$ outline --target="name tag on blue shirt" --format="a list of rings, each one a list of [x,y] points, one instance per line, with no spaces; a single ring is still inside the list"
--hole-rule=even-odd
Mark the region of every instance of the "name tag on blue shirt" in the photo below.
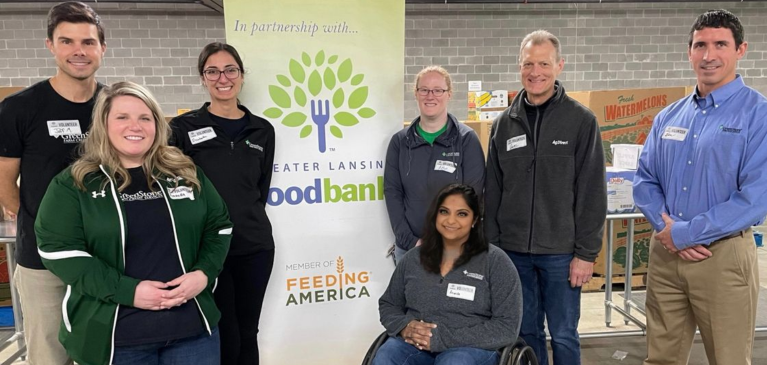
[[[667,126],[661,138],[664,139],[679,141],[684,141],[687,135],[689,130],[685,128],[669,126]]]

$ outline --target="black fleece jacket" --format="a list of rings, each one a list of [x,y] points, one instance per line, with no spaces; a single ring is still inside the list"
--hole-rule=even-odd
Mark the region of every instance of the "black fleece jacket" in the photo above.
[[[235,139],[230,138],[222,127],[212,120],[207,108],[210,103],[205,103],[200,109],[191,111],[174,118],[170,124],[173,131],[171,143],[193,159],[195,163],[202,168],[228,206],[230,216],[234,226],[229,255],[241,255],[273,249],[274,243],[271,224],[265,210],[271,181],[275,147],[275,131],[273,126],[266,120],[254,115],[245,106],[238,106],[248,117],[247,124]],[[196,140],[190,139],[193,134]]]
[[[523,89],[513,101],[511,106],[494,121],[490,138],[485,189],[485,228],[488,241],[512,252],[539,254],[573,254],[582,260],[593,262],[600,251],[606,211],[606,190],[604,153],[599,129],[596,118],[592,112],[566,95],[564,88],[557,80],[555,93],[537,123],[540,127],[540,134],[535,139],[529,122],[525,100],[526,93]]]

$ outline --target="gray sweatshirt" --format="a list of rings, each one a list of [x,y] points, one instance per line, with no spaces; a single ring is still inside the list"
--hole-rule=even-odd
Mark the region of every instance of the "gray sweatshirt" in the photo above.
[[[420,263],[420,246],[410,250],[397,266],[386,291],[379,300],[380,320],[390,336],[396,337],[412,319],[438,324],[432,331],[431,352],[438,352],[457,347],[469,347],[496,350],[516,341],[520,328],[522,313],[522,292],[518,273],[509,257],[498,247],[490,245],[489,250],[475,256],[467,263],[450,271],[446,276],[427,272]],[[468,297],[473,290],[473,301]]]
[[[395,237],[396,245],[407,251],[415,246],[423,231],[424,218],[429,205],[440,190],[445,186],[452,183],[461,183],[471,185],[478,194],[482,195],[485,173],[485,158],[477,135],[471,128],[460,122],[452,115],[448,113],[447,130],[435,140],[432,146],[416,132],[416,127],[420,122],[420,117],[416,118],[409,127],[394,134],[388,147],[384,175],[384,192],[388,215]],[[453,169],[443,167],[452,165]]]

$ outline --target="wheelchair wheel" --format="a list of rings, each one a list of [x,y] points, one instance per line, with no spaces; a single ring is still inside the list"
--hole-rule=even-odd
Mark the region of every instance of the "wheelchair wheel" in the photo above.
[[[372,364],[372,362],[378,350],[389,337],[387,333],[384,332],[378,336],[371,345],[368,350],[363,360],[362,365],[368,365]]]

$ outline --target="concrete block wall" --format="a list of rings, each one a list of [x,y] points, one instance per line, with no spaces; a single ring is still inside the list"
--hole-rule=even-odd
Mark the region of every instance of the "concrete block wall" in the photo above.
[[[176,115],[179,108],[197,108],[208,99],[207,91],[202,87],[197,71],[197,57],[203,46],[213,41],[224,41],[225,36],[223,15],[199,5],[114,3],[89,3],[100,15],[104,24],[107,47],[104,63],[97,73],[97,78],[100,82],[108,84],[124,80],[132,81],[148,86],[161,104],[166,115]],[[54,58],[45,47],[47,10],[55,3],[22,3],[16,4],[0,3],[0,86],[26,86],[54,75],[56,71]]]
[[[527,33],[538,29],[545,29],[557,35],[561,42],[566,65],[560,77],[566,89],[571,91],[694,85],[695,77],[687,59],[687,44],[690,27],[699,14],[709,9],[725,8],[737,15],[743,22],[749,44],[747,55],[739,64],[739,72],[743,74],[747,84],[767,94],[767,64],[767,2],[679,3],[658,3],[610,4],[489,4],[411,5],[407,7],[406,27],[406,102],[405,117],[410,118],[417,116],[418,112],[412,93],[414,75],[426,64],[444,65],[453,77],[455,90],[450,109],[459,119],[467,116],[466,99],[468,81],[481,80],[485,90],[503,89],[516,90],[521,88],[518,67],[519,44]]]
[[[738,15],[744,23],[749,50],[739,66],[747,84],[767,94],[767,57],[767,2],[671,3],[610,4],[452,4],[412,5],[406,6],[405,73],[405,120],[418,114],[411,90],[413,77],[424,66],[435,64],[444,65],[453,75],[455,90],[449,110],[461,119],[466,117],[467,81],[482,80],[484,89],[517,89],[521,87],[517,65],[519,43],[526,34],[537,29],[547,29],[560,37],[566,62],[561,78],[567,90],[596,90],[643,87],[686,86],[694,83],[694,76],[687,61],[686,48],[689,29],[696,16],[707,9],[726,8]],[[103,18],[107,31],[107,58],[98,75],[100,81],[107,83],[128,79],[150,86],[168,114],[175,115],[177,108],[197,108],[208,98],[195,72],[196,57],[204,44],[225,38],[223,15],[200,5],[112,3],[91,3]],[[0,3],[0,85],[25,86],[53,75],[55,70],[53,59],[44,46],[46,13],[53,3]]]

